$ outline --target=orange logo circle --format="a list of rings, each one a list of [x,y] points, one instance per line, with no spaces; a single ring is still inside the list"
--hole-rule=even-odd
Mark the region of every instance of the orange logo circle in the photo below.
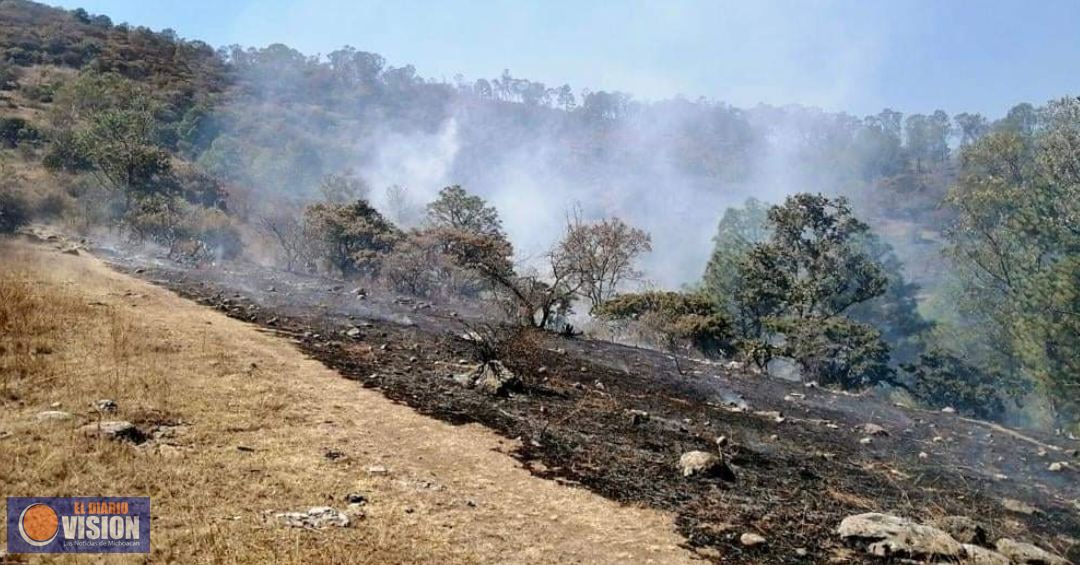
[[[29,506],[22,512],[19,523],[20,534],[28,543],[38,546],[47,544],[52,541],[58,532],[59,520],[55,510],[44,504],[38,503]]]

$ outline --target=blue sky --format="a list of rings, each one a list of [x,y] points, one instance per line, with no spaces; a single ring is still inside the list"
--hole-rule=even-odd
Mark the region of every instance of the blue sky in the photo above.
[[[495,77],[506,67],[515,75],[555,85],[568,83],[575,88],[621,90],[647,100],[682,94],[691,98],[702,96],[740,106],[797,103],[864,115],[888,106],[904,112],[977,111],[995,118],[1019,101],[1041,102],[1064,95],[1080,95],[1080,1],[1042,0],[1038,2],[874,0],[841,1],[588,1],[582,0],[433,2],[416,0],[358,1],[334,0],[60,0],[51,4],[106,14],[116,22],[173,29],[186,38],[201,39],[215,46],[235,43],[251,47],[283,42],[306,53],[326,53],[346,44],[384,55],[392,65],[414,64],[422,76],[450,78],[459,73],[468,78]]]

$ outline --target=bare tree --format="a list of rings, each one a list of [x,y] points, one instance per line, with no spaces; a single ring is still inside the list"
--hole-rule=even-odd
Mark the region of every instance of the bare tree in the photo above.
[[[258,225],[260,230],[275,241],[280,249],[285,262],[286,271],[292,271],[304,253],[306,243],[303,225],[297,214],[287,212],[259,216]]]
[[[641,254],[651,251],[651,238],[645,231],[632,227],[616,217],[591,223],[583,222],[579,211],[575,211],[567,220],[567,232],[556,250],[562,270],[575,279],[578,291],[594,308],[612,298],[621,283],[639,278],[641,274],[635,267],[635,261]]]

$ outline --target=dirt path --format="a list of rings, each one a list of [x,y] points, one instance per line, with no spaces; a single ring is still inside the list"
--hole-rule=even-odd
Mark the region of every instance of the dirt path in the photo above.
[[[8,381],[0,425],[3,450],[16,456],[0,464],[0,495],[152,495],[155,514],[153,535],[155,557],[163,560],[253,562],[272,556],[279,562],[316,562],[682,563],[694,560],[672,528],[672,517],[652,510],[623,506],[585,491],[533,477],[506,453],[514,446],[481,426],[455,427],[413,412],[303,356],[287,341],[180,298],[165,290],[112,271],[92,257],[67,255],[47,246],[18,243],[0,247],[0,262],[22,279],[64,318],[40,375]],[[165,431],[166,438],[137,447],[85,438],[73,428],[96,417],[87,403],[108,396],[121,405],[115,417]],[[326,505],[343,508],[346,493],[364,493],[366,517],[347,529],[312,531],[285,528],[274,523],[269,513]],[[34,417],[51,406],[72,412],[74,421],[42,427]]]

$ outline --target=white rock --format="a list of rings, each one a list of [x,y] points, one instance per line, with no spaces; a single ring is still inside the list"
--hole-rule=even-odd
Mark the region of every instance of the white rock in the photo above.
[[[766,538],[756,533],[743,533],[740,537],[740,543],[745,546],[750,547],[754,547],[762,545],[766,543]]]
[[[967,565],[1010,565],[1010,560],[1000,553],[980,546],[968,544],[962,544],[966,554],[966,558],[961,562]]]
[[[957,560],[966,555],[962,545],[946,533],[936,528],[919,524],[907,519],[880,513],[866,513],[847,517],[841,523],[837,531],[841,538],[850,543],[867,544],[866,551],[879,557],[896,557],[918,559],[943,558]]]

